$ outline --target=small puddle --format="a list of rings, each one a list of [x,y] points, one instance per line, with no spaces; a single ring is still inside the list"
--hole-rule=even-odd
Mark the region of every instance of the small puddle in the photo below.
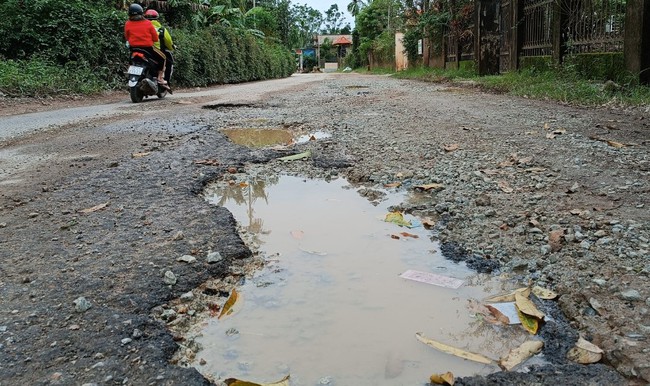
[[[275,382],[290,374],[292,385],[336,385],[341,386],[426,385],[432,373],[452,372],[457,376],[492,373],[501,370],[495,365],[487,365],[469,361],[437,351],[415,339],[416,332],[450,345],[497,359],[529,337],[520,326],[497,327],[473,318],[467,307],[468,299],[480,299],[502,292],[504,287],[515,288],[515,283],[507,283],[505,279],[476,274],[464,266],[447,261],[440,254],[437,244],[430,240],[430,232],[421,226],[409,229],[383,221],[391,206],[410,199],[402,194],[388,193],[386,200],[375,206],[341,178],[330,182],[285,176],[230,186],[223,181],[209,186],[204,193],[209,202],[224,206],[231,211],[248,237],[253,237],[269,264],[238,288],[240,296],[234,313],[221,319],[213,318],[207,321],[197,340],[203,347],[198,356],[203,364],[195,368],[213,379],[237,378],[255,382]],[[423,271],[464,280],[464,285],[457,289],[448,288],[407,280],[398,276],[408,270]],[[390,238],[405,231],[418,237]],[[419,220],[407,215],[406,220]]]
[[[253,148],[259,148],[273,146],[286,146],[297,143],[298,144],[305,143],[311,140],[315,140],[329,138],[330,134],[319,131],[309,134],[298,136],[297,139],[291,130],[283,129],[261,128],[230,128],[228,129],[221,129],[221,132],[229,138],[232,142],[236,144]]]

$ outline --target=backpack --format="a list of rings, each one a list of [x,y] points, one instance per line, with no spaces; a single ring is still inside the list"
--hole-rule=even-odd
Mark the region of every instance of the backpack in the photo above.
[[[159,34],[160,49],[163,51],[167,50],[172,47],[166,47],[166,43],[164,39],[165,33],[166,32],[165,28],[161,26],[158,30]]]

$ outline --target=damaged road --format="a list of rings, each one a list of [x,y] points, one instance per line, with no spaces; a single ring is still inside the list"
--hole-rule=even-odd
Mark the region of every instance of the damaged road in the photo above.
[[[483,93],[474,89],[352,74],[313,74],[279,80],[173,94],[173,98],[134,105],[119,102],[106,108],[120,113],[38,124],[32,129],[1,137],[0,151],[0,384],[123,384],[188,385],[211,384],[197,370],[171,364],[184,337],[166,327],[164,312],[173,308],[187,328],[201,310],[188,309],[176,300],[194,290],[225,299],[227,295],[205,287],[211,280],[243,278],[257,258],[240,237],[235,220],[226,209],[208,205],[201,195],[204,185],[216,179],[234,179],[237,173],[287,173],[307,177],[343,177],[364,188],[369,200],[380,199],[384,185],[400,183],[396,189],[412,189],[418,185],[439,184],[442,188],[430,191],[427,202],[403,203],[403,212],[437,220],[431,237],[441,243],[446,257],[482,272],[506,272],[518,279],[555,290],[561,297],[543,307],[553,318],[541,328],[547,367],[531,366],[524,372],[503,372],[484,377],[460,378],[456,384],[474,385],[491,384],[644,384],[650,381],[650,281],[650,153],[648,149],[650,113],[647,108],[584,108]],[[220,128],[283,128],[299,135],[322,130],[332,137],[287,147],[252,149],[231,143]],[[579,335],[606,351],[600,364],[580,365],[565,360]],[[11,101],[0,101],[0,127],[18,119],[34,123],[39,115],[11,115]],[[310,158],[281,163],[277,158],[307,151]]]

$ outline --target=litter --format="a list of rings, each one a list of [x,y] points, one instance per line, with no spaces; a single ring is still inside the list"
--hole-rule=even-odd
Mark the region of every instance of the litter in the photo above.
[[[431,273],[412,270],[408,270],[401,274],[400,277],[411,280],[415,281],[447,288],[456,289],[460,288],[464,284],[463,280],[458,279]]]

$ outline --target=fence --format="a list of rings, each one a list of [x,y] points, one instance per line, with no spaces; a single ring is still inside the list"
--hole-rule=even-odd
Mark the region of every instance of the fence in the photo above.
[[[474,0],[474,25],[463,33],[448,31],[443,38],[443,61],[446,66],[465,60],[474,60],[481,74],[500,73],[518,69],[523,58],[550,57],[555,63],[561,63],[569,55],[592,54],[617,54],[625,59],[625,65],[628,71],[639,75],[642,82],[650,83],[650,0]],[[468,45],[466,32],[472,30],[472,43]]]

